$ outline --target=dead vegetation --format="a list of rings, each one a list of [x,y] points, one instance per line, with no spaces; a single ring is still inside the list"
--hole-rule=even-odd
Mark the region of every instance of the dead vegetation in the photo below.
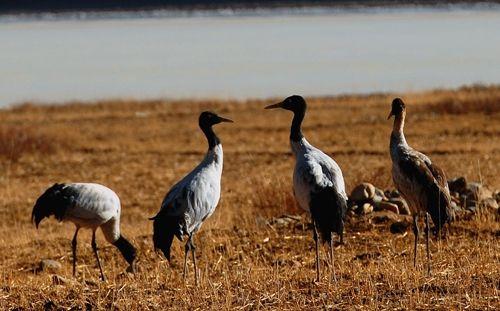
[[[16,162],[25,154],[31,154],[46,155],[54,152],[59,145],[57,141],[53,138],[38,132],[32,127],[20,126],[0,126],[0,156],[9,161]]]
[[[293,163],[288,144],[290,113],[268,113],[262,109],[267,101],[140,102],[123,100],[89,105],[79,103],[68,106],[28,106],[0,111],[0,122],[6,128],[32,129],[33,135],[43,134],[50,142],[54,137],[65,146],[44,152],[44,146],[34,143],[17,157],[17,163],[8,157],[0,157],[0,218],[0,309],[11,310],[50,309],[54,310],[113,309],[123,310],[202,309],[247,310],[346,309],[455,309],[494,310],[500,308],[500,227],[497,218],[480,214],[454,224],[447,240],[431,242],[434,276],[427,277],[423,268],[424,252],[419,250],[418,269],[413,269],[411,251],[412,233],[391,234],[388,223],[362,217],[347,225],[346,244],[335,249],[336,283],[328,272],[318,284],[313,283],[314,256],[312,236],[306,216],[296,208],[291,191]],[[499,189],[500,142],[500,115],[498,111],[498,87],[476,88],[405,94],[384,94],[310,99],[309,111],[304,124],[304,133],[310,142],[334,156],[344,172],[348,191],[364,180],[384,189],[392,188],[388,147],[391,122],[386,120],[392,97],[401,95],[408,104],[407,138],[412,145],[430,155],[451,177],[460,176],[489,185],[493,189]],[[201,286],[195,288],[191,270],[186,284],[182,279],[182,244],[174,241],[172,265],[154,252],[151,239],[152,225],[147,218],[155,214],[167,190],[202,158],[206,149],[205,140],[197,125],[198,112],[205,109],[215,110],[235,120],[235,124],[217,129],[225,150],[222,200],[217,210],[197,235]],[[108,282],[101,284],[90,246],[90,232],[82,232],[79,247],[79,277],[72,279],[70,242],[73,232],[72,226],[51,220],[42,223],[38,232],[30,222],[32,203],[44,189],[56,181],[92,181],[102,183],[115,190],[122,200],[122,231],[140,250],[139,274],[131,275],[124,272],[126,265],[114,247],[107,245],[99,232],[98,239]],[[38,269],[41,259],[54,259],[63,265],[56,273]],[[445,101],[463,103],[456,113]],[[326,255],[323,251],[323,266],[327,267]],[[6,142],[11,135],[3,135]]]

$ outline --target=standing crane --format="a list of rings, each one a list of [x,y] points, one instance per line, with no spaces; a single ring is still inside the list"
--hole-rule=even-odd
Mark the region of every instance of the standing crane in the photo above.
[[[337,233],[340,237],[340,242],[343,243],[344,218],[347,208],[347,198],[344,181],[341,169],[335,161],[320,150],[311,145],[302,134],[301,125],[304,118],[307,106],[305,101],[301,96],[293,95],[279,103],[267,106],[266,109],[280,108],[292,111],[294,115],[291,127],[290,136],[291,148],[296,160],[293,176],[293,183],[294,195],[301,208],[310,213],[313,224],[313,236],[316,248],[316,281],[320,280],[319,246],[318,231],[321,237],[322,242],[328,242],[330,246],[330,254],[333,270],[334,264],[332,232]]]
[[[191,251],[195,274],[195,283],[198,284],[198,278],[194,243],[193,236],[200,228],[202,224],[215,210],[220,198],[221,180],[223,165],[223,151],[221,142],[211,127],[222,122],[234,122],[208,111],[200,113],[199,126],[207,138],[208,144],[208,150],[204,158],[198,166],[171,188],[164,198],[160,210],[157,215],[150,219],[154,221],[153,243],[156,249],[160,249],[170,262],[170,249],[175,235],[181,241],[187,236],[185,247],[183,277],[186,278],[188,252]]]
[[[414,249],[414,265],[416,268],[417,247],[419,235],[418,220],[418,216],[421,212],[425,214],[425,226],[427,261],[427,271],[430,276],[431,270],[431,262],[429,246],[429,234],[430,230],[429,221],[429,213],[436,228],[436,235],[440,235],[443,226],[451,221],[453,217],[453,211],[451,207],[451,199],[445,173],[442,169],[432,162],[429,157],[417,151],[407,144],[403,130],[405,121],[406,111],[404,102],[399,98],[395,98],[392,102],[392,107],[388,119],[394,116],[395,118],[390,139],[390,153],[392,161],[392,174],[394,183],[402,195],[409,203],[413,216],[413,232],[415,236]]]
[[[92,248],[96,258],[100,272],[102,281],[106,281],[98,254],[98,250],[95,238],[96,229],[100,227],[107,241],[117,247],[125,259],[129,264],[129,270],[134,271],[134,263],[136,256],[136,249],[130,242],[121,235],[120,228],[120,219],[121,207],[119,197],[110,189],[102,185],[93,183],[76,183],[62,184],[56,183],[45,191],[37,200],[32,212],[32,218],[37,228],[42,220],[53,215],[59,221],[69,221],[75,223],[76,229],[72,242],[73,266],[73,276],[76,276],[77,248],[77,234],[81,228],[89,228],[93,230],[92,239]]]

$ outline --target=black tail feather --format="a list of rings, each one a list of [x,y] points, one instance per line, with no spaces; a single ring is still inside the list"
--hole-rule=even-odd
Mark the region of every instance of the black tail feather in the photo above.
[[[179,217],[171,216],[166,215],[162,213],[160,213],[153,218],[154,224],[153,222],[154,231],[153,235],[153,239],[155,250],[160,249],[163,253],[169,262],[171,260],[170,251],[171,246],[176,232],[179,225]]]
[[[347,209],[347,202],[334,188],[330,187],[326,188],[323,188],[311,195],[310,209],[312,218],[320,235],[323,242],[330,242],[332,238],[332,232],[342,235],[344,228],[344,220]]]
[[[65,188],[66,184],[60,184],[56,183],[45,191],[37,200],[33,208],[32,213],[32,222],[34,222],[37,229],[39,224],[44,218],[47,218],[53,215],[55,216],[57,220],[62,221],[67,208],[71,203],[71,193],[66,193],[68,192]]]

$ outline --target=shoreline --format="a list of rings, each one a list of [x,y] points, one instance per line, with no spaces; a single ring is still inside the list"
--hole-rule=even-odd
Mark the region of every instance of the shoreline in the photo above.
[[[158,103],[180,105],[196,105],[210,103],[244,105],[249,103],[264,102],[271,102],[280,98],[280,96],[272,96],[263,98],[229,98],[207,97],[179,98],[157,97],[146,98],[126,97],[121,97],[99,98],[91,100],[44,101],[28,100],[16,103],[11,103],[0,107],[0,112],[6,112],[16,110],[20,110],[31,107],[47,108],[82,107],[86,107],[108,105],[119,105],[122,103],[132,103],[140,105],[147,105],[153,103]],[[459,87],[441,88],[442,87],[423,90],[396,92],[367,92],[347,93],[327,95],[302,95],[307,99],[315,101],[343,101],[348,100],[359,101],[364,99],[383,98],[389,98],[402,95],[414,97],[425,97],[434,94],[440,95],[461,92],[500,92],[500,84],[491,83],[493,84],[467,84]]]
[[[263,2],[246,2],[226,3],[222,0],[220,3],[204,4],[185,4],[146,6],[100,6],[83,6],[65,7],[64,5],[51,7],[27,7],[14,3],[10,6],[6,3],[0,5],[0,22],[30,21],[73,20],[89,20],[135,18],[178,18],[201,17],[237,17],[262,16],[311,15],[339,14],[354,13],[364,13],[368,14],[394,12],[410,10],[421,11],[435,10],[440,11],[469,10],[486,11],[494,9],[500,9],[500,1],[448,1],[444,2],[434,1],[364,1],[353,3],[346,1],[317,1],[310,3],[303,1]]]

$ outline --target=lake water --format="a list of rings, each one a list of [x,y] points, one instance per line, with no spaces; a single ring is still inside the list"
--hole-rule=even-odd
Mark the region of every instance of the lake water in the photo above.
[[[296,14],[264,14],[232,15],[136,17],[132,16],[91,18],[31,19],[13,17],[0,19],[0,107],[28,100],[45,101],[87,100],[124,97],[143,98],[261,98],[273,96],[284,96],[294,93],[305,95],[331,95],[345,93],[363,93],[385,91],[411,91],[441,87],[453,87],[473,83],[500,83],[500,9],[470,9],[446,10],[424,9],[400,9],[394,10],[342,11],[325,11]]]

